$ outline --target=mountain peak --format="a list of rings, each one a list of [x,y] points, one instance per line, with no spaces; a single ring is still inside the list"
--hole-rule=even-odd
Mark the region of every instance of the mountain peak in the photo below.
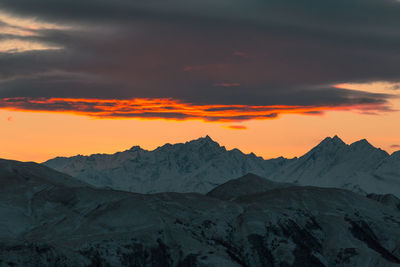
[[[387,152],[379,148],[377,148],[372,145],[365,139],[361,139],[361,140],[355,142],[350,145],[349,148],[354,151],[366,152],[370,153],[375,152],[379,153],[384,157],[388,157],[389,155]]]
[[[142,151],[143,150],[140,146],[134,145],[136,146],[133,146],[128,150],[132,152],[138,151]]]
[[[336,134],[334,137],[327,137],[323,140],[316,146],[307,153],[300,158],[308,157],[311,155],[315,155],[315,153],[319,154],[320,153],[336,153],[337,151],[346,149],[348,145],[343,142]]]
[[[154,151],[160,150],[164,150],[175,149],[185,147],[192,149],[198,149],[202,147],[211,147],[215,149],[222,148],[219,144],[220,143],[215,142],[210,136],[206,135],[205,137],[200,137],[200,138],[185,142],[186,143],[179,143],[173,144],[167,143],[164,145],[159,147]]]
[[[366,139],[362,139],[360,140],[355,142],[350,145],[350,147],[355,148],[361,148],[363,147],[374,148]]]
[[[216,142],[208,135],[204,136],[206,137],[201,137],[196,140],[198,140],[206,142]]]
[[[347,145],[336,135],[333,137],[327,137],[317,146],[324,146],[328,145],[331,146],[340,146]]]
[[[340,142],[344,142],[337,136],[339,135],[334,135],[334,138],[333,136],[332,140]]]
[[[219,143],[215,142],[209,135],[204,136],[206,137],[201,137],[197,139],[187,142],[185,143],[188,144],[194,144],[205,145],[220,146]]]

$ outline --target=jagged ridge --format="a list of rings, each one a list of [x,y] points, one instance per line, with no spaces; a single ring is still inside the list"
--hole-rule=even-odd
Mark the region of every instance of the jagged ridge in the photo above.
[[[238,177],[250,172],[263,176],[268,176],[290,160],[280,158],[267,161],[253,154],[246,155],[236,148],[229,151],[207,136],[202,138],[181,144],[167,144],[152,151],[146,151],[136,146],[129,150],[111,155],[99,154],[88,156],[79,156],[68,158],[56,158],[48,161],[43,164],[59,171],[67,173],[79,179],[99,187],[107,187],[115,189],[143,193],[168,192],[193,192],[206,193],[214,187],[227,181],[234,177]]]
[[[300,158],[290,159],[280,158],[269,160],[265,160],[252,154],[246,155],[236,148],[229,151],[207,136],[202,138],[181,144],[167,144],[152,151],[146,151],[137,146],[133,147],[129,150],[111,155],[99,154],[88,156],[79,156],[68,158],[56,158],[43,163],[57,170],[66,173],[95,186],[142,193],[170,192],[195,192],[204,193],[221,184],[250,172],[277,182],[282,182],[329,187],[345,188],[362,194],[373,193],[385,194],[389,193],[400,196],[400,152],[389,154],[382,150],[374,147],[365,139],[347,145],[337,136],[325,138],[322,142]]]

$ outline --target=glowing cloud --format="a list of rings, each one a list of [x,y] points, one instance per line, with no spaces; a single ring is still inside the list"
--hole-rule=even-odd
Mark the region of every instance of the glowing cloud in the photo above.
[[[394,82],[378,81],[374,81],[376,82],[360,83],[348,83],[338,84],[334,85],[335,88],[344,89],[361,90],[367,92],[375,93],[379,93],[383,92],[385,93],[389,91],[394,91],[400,89],[400,82]]]
[[[8,39],[10,40],[6,40],[0,41],[0,53],[19,53],[28,51],[41,50],[55,50],[62,49],[61,47],[53,46],[37,42],[27,41],[16,39]]]
[[[246,130],[247,128],[246,126],[240,125],[230,125],[226,127],[224,128],[226,128],[234,130]]]
[[[16,98],[4,98],[0,99],[0,108],[12,110],[27,111],[70,113],[100,118],[131,118],[154,119],[186,120],[193,119],[206,121],[225,122],[243,121],[255,119],[272,119],[276,118],[281,114],[290,114],[321,115],[323,112],[333,110],[353,110],[361,112],[374,112],[387,111],[388,109],[384,104],[360,104],[349,106],[297,106],[279,105],[263,106],[241,105],[198,105],[184,102],[174,99],[167,98],[155,99],[139,98],[123,100],[111,99],[58,98],[36,98],[18,97]]]
[[[41,42],[37,40],[25,40],[20,37],[37,37],[42,35],[40,31],[45,30],[62,30],[69,29],[69,27],[44,22],[40,21],[35,18],[23,18],[14,16],[0,11],[0,37],[5,35],[6,38],[0,41],[0,53],[17,53],[29,51],[40,50],[49,50],[60,49],[63,47],[49,45],[45,43]]]
[[[1,28],[1,34],[9,35],[24,36],[37,36],[37,34],[35,32],[18,28],[19,27],[3,26]]]
[[[69,28],[67,26],[59,25],[53,23],[49,23],[41,21],[35,18],[24,18],[13,15],[0,11],[0,22],[2,22],[12,27],[18,28],[26,30],[34,30],[32,31],[40,30],[61,29],[65,29]]]

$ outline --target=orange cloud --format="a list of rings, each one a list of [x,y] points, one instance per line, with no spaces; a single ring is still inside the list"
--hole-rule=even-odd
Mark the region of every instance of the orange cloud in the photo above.
[[[60,98],[39,98],[18,97],[14,98],[0,98],[0,109],[5,109],[19,111],[48,112],[69,113],[94,117],[99,118],[131,118],[154,119],[187,120],[197,120],[221,122],[228,122],[243,121],[255,119],[273,119],[282,114],[292,114],[315,115],[321,114],[326,111],[335,110],[348,111],[352,110],[362,112],[380,112],[389,110],[384,104],[363,104],[344,106],[324,106],[274,105],[266,106],[244,105],[200,105],[187,103],[174,99],[168,98],[155,99],[144,98],[126,99],[122,100],[114,99]]]
[[[247,128],[246,126],[240,125],[230,125],[225,128],[236,130],[246,130]]]

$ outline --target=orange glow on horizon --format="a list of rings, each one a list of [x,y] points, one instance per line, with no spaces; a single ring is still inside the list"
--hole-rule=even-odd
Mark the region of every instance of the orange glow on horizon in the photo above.
[[[78,154],[87,155],[98,153],[113,153],[126,150],[133,146],[138,145],[147,150],[152,150],[166,143],[180,143],[208,135],[228,149],[238,148],[245,153],[252,152],[267,159],[282,156],[289,158],[296,156],[301,156],[327,136],[337,135],[347,143],[353,142],[365,138],[372,144],[389,152],[399,150],[400,140],[400,124],[392,123],[400,117],[397,112],[386,113],[381,116],[360,115],[359,113],[342,111],[334,112],[328,112],[323,116],[304,116],[300,114],[295,114],[272,120],[250,120],[239,125],[246,127],[246,130],[230,129],[226,123],[207,123],[197,120],[174,121],[168,120],[142,120],[136,119],[126,120],[104,119],[94,119],[90,117],[61,113],[11,111],[7,110],[0,110],[0,158],[41,162],[57,156],[73,156]]]
[[[112,153],[128,149],[134,145],[139,145],[145,149],[151,150],[166,143],[180,143],[208,135],[228,149],[238,148],[245,153],[252,152],[267,159],[282,156],[289,158],[302,155],[327,136],[339,135],[347,144],[365,138],[372,144],[391,153],[400,148],[400,135],[399,112],[385,112],[384,106],[374,106],[362,105],[333,107],[271,106],[256,106],[234,105],[195,105],[172,99],[138,99],[132,100],[51,98],[0,98],[0,158],[41,162],[57,156],[71,156],[79,154]],[[398,91],[387,90],[395,85],[382,87],[369,84],[344,84],[345,88],[392,94]],[[390,103],[393,110],[400,110],[400,98],[393,98]],[[138,117],[121,117],[111,116],[118,110],[124,113],[131,113]],[[165,112],[152,117],[139,116],[143,113],[156,110]],[[230,115],[234,117],[240,114],[249,115],[241,122],[225,116]],[[178,118],[169,115],[177,110],[189,116]],[[290,114],[290,116],[269,117],[263,118],[258,115],[273,114]],[[211,120],[201,116],[213,116],[217,115],[225,117]],[[374,113],[382,114],[378,116],[363,115]],[[97,113],[89,108],[98,108]]]

